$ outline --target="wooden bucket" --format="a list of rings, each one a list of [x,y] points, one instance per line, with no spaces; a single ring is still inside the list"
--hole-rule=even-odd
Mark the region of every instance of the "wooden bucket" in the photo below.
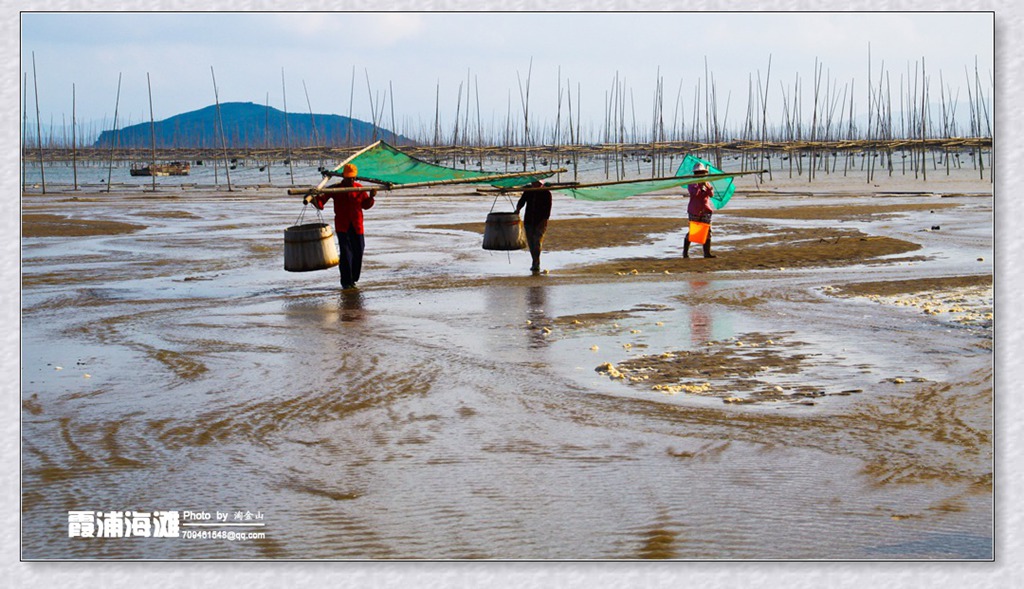
[[[487,215],[483,241],[483,250],[515,250],[524,249],[527,245],[524,228],[517,212],[492,212]]]
[[[323,223],[312,223],[289,227],[284,231],[285,253],[284,270],[291,272],[301,272],[327,269],[338,265],[340,260],[334,237],[334,233],[330,225]]]

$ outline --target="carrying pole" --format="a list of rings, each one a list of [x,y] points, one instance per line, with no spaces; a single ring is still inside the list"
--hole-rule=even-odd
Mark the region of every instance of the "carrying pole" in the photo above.
[[[678,185],[695,183],[692,181],[698,179],[702,182],[709,182],[738,176],[767,173],[767,169],[757,171],[735,172],[728,173],[699,175],[677,176],[654,178],[642,178],[630,180],[624,180],[582,184],[573,182],[545,184],[535,190],[552,190],[585,188],[638,183],[645,182],[678,181]],[[495,187],[491,188],[480,188],[476,191],[485,193],[494,192],[519,192],[531,189],[528,187]]]
[[[347,187],[323,188],[330,177],[328,175],[316,188],[300,188],[287,190],[289,195],[303,195],[316,191],[329,194],[334,193],[355,192],[373,190],[390,190],[402,188],[418,188],[435,186],[454,185],[484,182],[495,180],[522,177],[547,177],[559,173],[564,173],[568,169],[560,168],[538,172],[520,172],[504,174],[498,174],[468,178],[460,178],[445,180],[429,181],[399,184],[395,184],[369,178],[360,177],[356,179],[382,184],[381,186],[373,187]]]

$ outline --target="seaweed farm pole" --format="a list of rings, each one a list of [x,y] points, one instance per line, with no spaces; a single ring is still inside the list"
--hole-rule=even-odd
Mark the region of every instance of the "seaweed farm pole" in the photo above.
[[[927,149],[926,145],[927,135],[927,108],[926,104],[927,94],[927,81],[925,69],[925,59],[922,55],[921,68],[921,79],[922,83],[921,102],[921,139],[922,143],[921,154],[921,161],[922,179],[927,182],[926,161]]]
[[[72,152],[73,174],[73,188],[76,192],[78,190],[77,177],[77,145],[76,136],[77,132],[76,119],[76,100],[75,85],[73,82],[72,87]]]
[[[25,187],[27,178],[26,173],[27,161],[26,163],[27,148],[26,150],[27,142],[28,123],[27,120],[27,71],[23,75],[23,118],[21,146],[22,155],[21,159],[22,177],[22,191]]]
[[[814,76],[814,86],[813,97],[814,101],[812,113],[811,132],[811,139],[812,146],[817,138],[819,93],[821,76],[821,66],[815,57]],[[810,183],[814,177],[815,167],[815,161],[817,154],[817,150],[812,147],[810,157],[808,172],[808,182]]]
[[[524,136],[523,141],[528,153],[530,145],[529,120],[528,114],[529,108],[529,97],[530,83],[532,75],[532,57],[531,57],[528,70],[525,93],[524,92],[521,78],[517,70],[517,79],[519,83],[520,96],[524,114]],[[523,171],[526,171],[527,166],[526,156],[524,152],[523,165]]]
[[[614,90],[613,120],[614,127],[612,130],[612,140],[615,146],[614,159],[614,163],[616,171],[616,180],[624,179],[625,175],[625,159],[629,156],[624,152],[625,130],[625,107],[624,109],[625,100],[623,88],[624,81],[619,79],[619,75],[616,71],[615,87]]]
[[[152,179],[152,183],[153,191],[156,192],[156,176],[155,172],[156,158],[156,150],[155,127],[153,112],[151,87],[149,71],[147,73],[147,87],[149,103],[150,117],[151,118],[150,125],[151,138],[152,158],[151,162],[150,175]]]
[[[107,190],[108,194],[111,190],[111,181],[112,169],[115,145],[114,136],[116,134],[117,126],[117,120],[119,104],[119,98],[122,74],[119,72],[114,114],[112,135],[110,140],[111,144],[111,149],[108,167]]]
[[[505,157],[501,159],[505,160],[505,172],[508,173],[509,169],[509,162],[512,158],[512,145],[509,141],[509,129],[512,125],[512,91],[510,88],[505,95],[505,133],[502,134],[502,140],[505,145]]]
[[[581,114],[581,85],[578,81],[577,98],[577,117],[575,138],[574,142],[574,146],[581,143],[580,132]],[[574,180],[578,180],[578,150],[574,149],[573,154],[574,176]]]
[[[651,177],[657,177],[657,167],[660,162],[660,160],[656,145],[658,141],[658,124],[660,116],[659,109],[659,103],[661,95],[661,90],[662,80],[660,74],[660,65],[656,77],[656,83],[652,113],[652,126],[650,142],[651,142],[651,159],[652,157]]]
[[[551,160],[558,158],[559,136],[561,121],[562,90],[561,79],[561,69],[559,64],[557,72],[557,97],[556,118],[552,144],[553,144],[553,150],[551,156]]]
[[[46,193],[45,175],[44,171],[42,145],[41,144],[41,132],[40,111],[38,95],[38,90],[37,77],[34,53],[32,53],[33,69],[33,73],[35,100],[37,124],[37,146],[39,154],[39,159],[42,190],[42,194]]]
[[[943,125],[942,126],[943,131],[942,136],[947,138],[953,136],[950,127],[946,104],[943,77],[940,69],[940,99]],[[949,157],[949,151],[948,146],[943,144],[943,160],[945,164],[947,176],[950,176]]]
[[[844,119],[843,110],[845,105],[847,92],[850,87],[848,84],[844,84],[843,94],[842,98],[837,101],[836,109],[839,114],[839,120],[834,132],[837,143],[841,139],[843,131]],[[837,154],[833,157],[832,173],[836,173],[839,158],[837,149]],[[847,159],[844,153],[843,160]]]
[[[368,70],[364,68],[365,79],[366,79],[371,112],[371,118],[373,126],[372,133],[371,143],[377,141],[377,129],[378,131],[376,105],[374,99],[368,75]]]
[[[393,81],[389,80],[389,87],[390,105],[392,126],[391,130],[392,138],[392,143],[397,145],[397,141],[394,104],[394,95],[392,82]]]
[[[471,110],[470,101],[471,75],[471,71],[467,67],[466,94],[466,109],[463,127],[463,145],[469,152],[470,140],[470,114]],[[466,153],[464,156],[464,170],[470,158],[471,153]]]
[[[988,115],[987,107],[984,106],[980,84],[980,78],[978,74],[977,61],[976,57],[975,70],[975,97],[977,98],[978,110],[978,136],[982,137],[981,126],[981,115],[983,107],[987,121]],[[976,149],[978,156],[980,178],[983,179],[984,173],[983,150],[980,142]],[[988,123],[989,131],[989,135],[991,135],[990,128],[990,123]]]
[[[509,88],[507,92],[507,108],[505,128],[503,138],[506,151],[504,159],[504,164],[505,172],[508,173],[508,166],[511,161],[512,155],[510,134],[511,124],[511,92]]]
[[[288,115],[286,99],[286,92],[284,68],[282,66],[282,87],[283,103],[286,137],[286,156],[289,167],[289,175],[291,184],[294,185],[294,170],[290,150],[290,127],[288,119]],[[350,118],[350,126],[351,124],[351,116]]]
[[[439,144],[440,140],[440,136],[439,101],[439,79],[436,86],[435,103],[435,114],[434,137],[432,146],[436,148]]]
[[[872,132],[873,98],[872,82],[871,73],[871,45],[869,41],[868,46],[868,77],[867,75],[868,84],[867,93],[868,97],[867,108],[866,139],[870,139]],[[872,181],[871,171],[870,144],[866,149],[866,155],[864,156],[867,161],[862,160],[862,164],[867,166],[866,182],[870,184]]]
[[[310,101],[307,88],[304,79],[302,83],[311,121],[312,137],[313,145],[316,149],[320,147],[320,141],[317,130],[315,120]],[[317,149],[320,155],[319,166],[323,167],[324,163],[323,156],[323,150]]]
[[[762,154],[761,169],[768,169],[770,182],[772,179],[772,168],[770,164],[770,156],[765,149],[765,144],[767,132],[767,109],[768,89],[770,81],[771,61],[771,53],[769,56],[768,65],[764,87],[764,96],[762,100],[761,135]],[[767,165],[764,164],[766,158],[767,160]],[[759,88],[760,86],[760,76],[759,78]]]
[[[268,184],[272,184],[271,175],[271,161],[270,148],[269,125],[269,117],[270,113],[269,102],[269,92],[266,92],[266,99],[265,122],[265,147],[267,154],[266,166],[268,179]]]
[[[852,141],[854,133],[854,113],[855,79],[851,81],[850,94],[848,121],[847,139]],[[848,150],[844,159],[844,177],[846,177],[849,169],[850,160],[855,152],[851,149]]]
[[[353,113],[354,97],[355,71],[355,66],[353,66],[350,84],[350,105],[348,115],[348,124],[346,134],[346,144],[350,146],[352,145],[352,138],[353,122],[352,117]]]
[[[575,163],[577,151],[575,148],[577,140],[574,130],[572,111],[572,100],[571,85],[567,79],[567,100],[569,137],[570,143],[573,147],[572,152],[574,164],[573,173],[573,181],[577,181],[578,171]]]
[[[475,97],[477,116],[477,143],[481,148],[484,144],[480,109],[478,76],[474,76]],[[483,170],[483,156],[481,153],[480,166],[481,170]]]
[[[985,114],[985,128],[986,136],[992,138],[992,122],[988,115],[988,106],[983,99],[981,105],[982,110]],[[988,148],[988,182],[996,180],[992,174],[992,147]],[[974,76],[978,83],[978,91],[981,92],[981,80],[978,75],[978,59],[976,55],[974,59]],[[988,71],[988,83],[989,87],[995,86],[992,78],[992,72]],[[984,155],[982,151],[982,145],[978,145],[978,153]]]
[[[227,183],[227,190],[231,192],[230,168],[226,147],[226,139],[223,126],[223,119],[221,115],[219,100],[219,95],[216,83],[213,66],[211,66],[211,73],[215,94],[215,100],[218,123],[218,128],[220,132],[222,150],[225,161],[225,171]]]
[[[673,118],[671,128],[671,134],[672,140],[677,141],[681,139],[682,135],[679,129],[678,124],[681,105],[681,93],[683,81],[680,77],[680,83],[677,90],[677,98],[673,112]],[[670,158],[672,158],[673,154],[670,154]]]
[[[604,125],[603,142],[608,143],[609,127],[609,101],[610,99],[608,91],[605,91],[604,110],[605,113],[604,118]],[[605,179],[609,179],[608,160],[608,156],[606,151],[603,158],[604,162]]]
[[[455,167],[455,161],[458,143],[461,107],[462,85],[461,80],[460,82],[457,100],[457,107],[455,115],[452,142],[452,147],[453,167]]]

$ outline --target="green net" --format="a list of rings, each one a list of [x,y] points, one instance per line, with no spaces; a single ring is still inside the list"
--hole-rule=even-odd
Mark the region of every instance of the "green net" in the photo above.
[[[701,163],[708,169],[710,182],[714,189],[714,195],[711,200],[715,209],[722,209],[731,198],[735,190],[733,175],[739,175],[743,173],[727,173],[713,166],[709,162],[692,155],[686,155],[673,178],[612,182],[590,186],[564,187],[553,186],[552,190],[568,191],[575,199],[594,201],[612,201],[621,200],[632,196],[682,187],[694,182],[693,170],[694,164]]]
[[[557,188],[559,190],[570,192],[575,199],[594,201],[615,201],[624,199],[631,196],[664,190],[683,186],[693,180],[661,180],[640,181],[602,186]]]
[[[431,185],[473,183],[485,183],[498,187],[512,187],[528,184],[534,180],[550,177],[554,172],[540,171],[509,173],[463,170],[433,164],[408,155],[382,141],[378,141],[350,158],[335,168],[334,173],[340,175],[343,166],[347,163],[356,165],[358,178],[377,183],[396,186],[407,185]]]
[[[710,180],[714,190],[714,194],[711,199],[712,206],[717,210],[724,208],[731,198],[736,189],[732,177]],[[688,154],[681,163],[676,173],[677,176],[692,175],[694,166],[698,163],[703,164],[708,171],[709,175],[722,174],[723,171],[715,167],[709,162],[695,156]]]

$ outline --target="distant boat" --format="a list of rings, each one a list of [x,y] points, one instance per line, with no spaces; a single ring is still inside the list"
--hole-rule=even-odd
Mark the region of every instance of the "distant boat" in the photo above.
[[[168,163],[142,166],[133,165],[130,169],[130,176],[159,176],[182,175],[189,175],[191,166],[188,162],[172,162]]]

